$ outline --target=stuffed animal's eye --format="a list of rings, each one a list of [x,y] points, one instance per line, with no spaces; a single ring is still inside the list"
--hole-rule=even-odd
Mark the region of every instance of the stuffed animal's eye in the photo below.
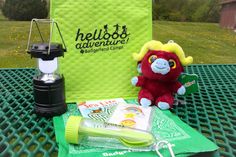
[[[176,68],[176,62],[172,59],[169,60],[169,65],[172,69]]]
[[[150,62],[148,63],[153,63],[157,58],[157,56],[155,55],[151,55],[148,60]]]

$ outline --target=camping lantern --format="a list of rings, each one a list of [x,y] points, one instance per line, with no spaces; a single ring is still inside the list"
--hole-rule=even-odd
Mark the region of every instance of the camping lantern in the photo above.
[[[59,73],[58,66],[58,57],[62,57],[66,51],[66,47],[59,28],[57,23],[53,20],[45,19],[33,19],[31,22],[31,26],[29,36],[27,48],[27,53],[31,54],[31,58],[35,58],[37,61],[37,72],[33,79],[33,86],[35,105],[35,113],[41,116],[50,117],[62,114],[62,113],[66,112],[67,108],[65,101],[65,93],[64,76]],[[42,22],[50,24],[51,29],[49,38],[49,42],[45,42],[40,31],[38,23]],[[30,44],[30,41],[33,23],[35,23],[41,38],[42,42],[38,43]],[[63,45],[60,43],[52,43],[51,40],[53,29],[54,24],[55,24],[60,35]]]

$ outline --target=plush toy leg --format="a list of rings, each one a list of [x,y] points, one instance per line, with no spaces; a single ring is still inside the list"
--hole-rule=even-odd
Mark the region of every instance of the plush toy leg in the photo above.
[[[161,96],[156,99],[156,103],[155,103],[160,109],[165,110],[173,107],[174,99],[174,97],[170,94],[165,94]]]
[[[141,89],[139,93],[138,100],[141,106],[146,107],[150,106],[151,105],[153,100],[154,100],[153,97],[149,91],[145,89]]]

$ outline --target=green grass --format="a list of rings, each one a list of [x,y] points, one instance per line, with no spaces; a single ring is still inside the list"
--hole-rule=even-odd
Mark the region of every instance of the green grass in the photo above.
[[[200,23],[174,22],[158,21],[153,23],[153,38],[160,41],[165,42],[169,40],[173,40],[181,45],[187,55],[191,55],[194,59],[194,63],[199,64],[221,64],[236,63],[236,33],[231,30],[221,29],[218,24],[210,23]]]
[[[26,52],[25,50],[27,45],[26,46],[28,36],[29,24],[29,22],[1,21],[0,22],[0,59],[0,67],[2,68],[11,67],[32,67],[33,63],[33,59],[32,61],[29,56]]]
[[[153,38],[160,41],[165,42],[169,40],[173,40],[181,45],[185,51],[186,55],[191,55],[194,59],[194,63],[199,64],[206,64],[217,63],[221,64],[236,63],[236,34],[232,31],[226,30],[219,28],[218,24],[206,23],[190,23],[178,22],[154,21],[153,24]],[[34,59],[30,59],[29,55],[25,52],[28,37],[30,22],[14,21],[9,21],[3,17],[0,12],[0,68],[9,68],[34,67]],[[42,29],[47,30],[46,27]]]
[[[35,63],[35,59],[30,59],[30,57],[26,52],[28,37],[30,25],[30,22],[26,21],[10,21],[3,17],[0,10],[0,68],[16,68],[29,67],[33,67]],[[37,39],[34,32],[33,35],[33,40]],[[42,29],[47,30],[45,26],[43,26],[44,28]]]

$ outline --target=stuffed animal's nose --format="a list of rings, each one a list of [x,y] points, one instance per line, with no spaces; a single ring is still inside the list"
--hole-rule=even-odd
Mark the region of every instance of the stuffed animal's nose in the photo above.
[[[160,58],[158,59],[156,59],[154,63],[155,63],[155,64],[159,69],[163,69],[169,67],[169,64],[167,60]]]
[[[157,59],[152,63],[151,68],[154,73],[158,73],[163,75],[167,74],[170,70],[170,67],[168,61],[164,59],[160,58]]]

